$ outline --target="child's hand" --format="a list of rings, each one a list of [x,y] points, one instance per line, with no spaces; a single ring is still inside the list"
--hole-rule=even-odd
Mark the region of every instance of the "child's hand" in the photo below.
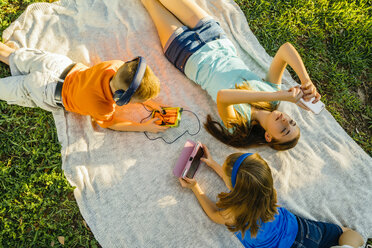
[[[288,91],[284,91],[284,98],[283,100],[291,102],[296,103],[303,97],[303,92],[300,88],[299,86],[298,86],[290,88]]]
[[[216,163],[212,158],[211,154],[210,154],[209,150],[205,144],[202,144],[203,149],[204,151],[204,155],[200,160],[206,164],[210,167],[213,167]]]
[[[306,101],[308,101],[314,97],[315,97],[315,100],[311,103],[315,103],[319,101],[321,97],[321,96],[317,91],[316,87],[314,85],[311,80],[307,80],[307,81],[301,84],[301,90],[302,90],[304,94],[303,99]]]
[[[143,103],[143,104],[149,107],[153,110],[156,110],[160,112],[162,111],[162,107],[166,107],[163,105],[161,105],[156,102],[153,101],[153,100],[149,100]]]
[[[222,166],[221,166],[214,160],[213,160],[208,148],[207,147],[206,145],[202,144],[204,152],[204,156],[200,159],[201,161],[207,164],[207,166],[211,168],[222,178],[224,173],[222,170]]]
[[[179,180],[181,184],[182,187],[191,189],[197,185],[197,181],[194,179],[185,178],[183,179],[184,178],[179,178]]]
[[[155,118],[151,119],[142,124],[144,128],[143,132],[144,131],[146,131],[154,133],[163,132],[169,127],[165,126],[161,126],[156,124],[155,122],[159,120],[159,118]]]

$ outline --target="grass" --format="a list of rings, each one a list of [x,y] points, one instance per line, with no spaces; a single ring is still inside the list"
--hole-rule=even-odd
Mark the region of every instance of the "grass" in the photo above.
[[[73,195],[73,189],[65,178],[61,166],[60,144],[58,142],[56,130],[52,115],[46,111],[7,105],[4,101],[0,101],[0,193],[2,199],[0,203],[0,247],[62,247],[62,242],[67,247],[100,247],[87,226],[80,213]],[[37,0],[22,1],[12,0],[6,1],[2,0],[0,4],[0,33],[13,21],[20,15],[27,6]],[[5,77],[10,75],[8,67],[1,63],[0,72],[0,77]]]
[[[371,103],[371,35],[371,7],[367,0],[347,1],[305,0],[301,1],[287,0],[268,1],[258,0],[235,0],[246,15],[251,28],[268,53],[273,56],[282,43],[289,41],[298,49],[313,80],[322,95],[327,108],[348,133],[367,153],[372,154],[371,129],[372,124]],[[66,247],[100,247],[83,220],[73,196],[73,189],[64,177],[61,167],[60,148],[52,115],[42,110],[12,106],[0,101],[0,192],[2,199],[0,203],[0,247],[63,247],[60,241],[62,236]],[[26,6],[40,0],[1,0],[0,5],[0,33],[23,12]],[[0,64],[0,78],[11,75],[6,65]]]
[[[277,0],[273,5],[273,1],[257,0],[236,0],[245,14],[252,30],[260,42],[272,57],[280,46],[288,40],[296,47],[303,58],[306,67],[313,82],[317,87],[328,109],[333,116],[346,131],[368,154],[372,156],[372,94],[371,59],[372,23],[371,14],[372,8],[368,0],[355,1],[301,0]],[[290,70],[293,77],[299,82],[294,72]]]

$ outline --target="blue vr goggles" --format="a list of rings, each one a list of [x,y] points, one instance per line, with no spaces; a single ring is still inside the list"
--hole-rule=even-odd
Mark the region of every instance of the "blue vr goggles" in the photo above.
[[[146,63],[144,58],[140,56],[130,61],[130,62],[134,61],[139,60],[136,72],[130,85],[128,89],[126,90],[121,89],[116,91],[115,92],[113,98],[117,105],[121,106],[124,105],[128,104],[131,99],[131,98],[136,91],[140,85],[146,70]]]

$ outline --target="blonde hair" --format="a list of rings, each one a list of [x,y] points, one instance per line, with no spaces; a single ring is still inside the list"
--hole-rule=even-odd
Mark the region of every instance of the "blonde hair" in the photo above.
[[[134,94],[133,97],[144,101],[155,97],[159,94],[160,90],[160,82],[156,75],[153,72],[151,68],[147,65],[143,78],[139,87]],[[121,88],[127,89],[130,85],[133,79],[137,69],[138,61],[131,61],[133,62],[126,63],[119,68],[117,72],[118,81],[120,85],[118,86]],[[122,70],[126,67],[127,69],[126,71]]]
[[[254,124],[248,123],[247,119],[234,109],[236,114],[236,119],[232,120],[229,120],[229,125],[233,127],[233,131],[232,133],[224,127],[218,122],[212,119],[210,115],[207,116],[207,121],[203,124],[208,132],[217,139],[226,144],[235,147],[251,147],[258,146],[267,145],[276,150],[287,150],[294,147],[297,144],[300,137],[300,131],[295,138],[289,141],[281,143],[273,138],[271,142],[267,142],[265,138],[265,129],[258,123]],[[275,109],[271,102],[254,102],[248,104],[257,109],[266,110],[271,112]],[[249,84],[250,83],[246,81],[239,85],[237,83],[235,86],[236,89],[247,90],[252,90]]]
[[[266,161],[261,158],[259,154],[256,153],[244,159],[239,169],[237,174],[235,187],[228,193],[223,192],[218,195],[219,199],[217,205],[219,208],[226,209],[228,213],[234,215],[235,223],[232,225],[226,225],[231,232],[241,231],[243,238],[246,230],[250,229],[250,233],[252,238],[256,237],[260,227],[261,222],[265,223],[274,220],[275,214],[278,213],[277,209],[278,205],[276,192],[274,188],[271,170]],[[231,180],[232,169],[234,164],[243,153],[234,153],[226,158],[224,172]]]

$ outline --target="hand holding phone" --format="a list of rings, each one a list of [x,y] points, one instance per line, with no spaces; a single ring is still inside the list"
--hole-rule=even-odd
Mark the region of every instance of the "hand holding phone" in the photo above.
[[[179,180],[181,184],[182,187],[191,189],[198,184],[196,180],[194,179],[190,179],[186,177],[187,178],[179,178]]]
[[[185,144],[173,170],[173,174],[177,177],[182,178],[193,178],[198,168],[199,168],[201,156],[202,158],[204,154],[204,151],[201,143],[199,142],[195,143],[191,141],[187,141]]]
[[[201,156],[202,158],[204,154],[204,152],[203,148],[200,142],[198,142],[194,148],[194,149],[189,158],[184,170],[182,174],[182,178],[187,178],[185,177],[192,179],[194,176],[198,168],[199,168]]]

